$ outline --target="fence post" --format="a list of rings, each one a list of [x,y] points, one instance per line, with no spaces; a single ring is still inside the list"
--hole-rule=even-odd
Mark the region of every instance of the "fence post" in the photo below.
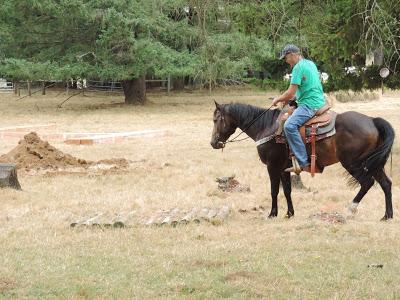
[[[28,95],[31,96],[32,96],[31,89],[31,81],[29,81],[31,80],[27,81],[28,89]]]
[[[45,95],[46,93],[45,87],[45,83],[46,82],[42,81],[42,95]]]
[[[80,79],[81,83],[82,91],[82,95],[85,96],[85,91],[84,80],[82,79]]]
[[[171,79],[170,75],[168,75],[167,84],[167,94],[169,95],[170,94],[171,84]]]

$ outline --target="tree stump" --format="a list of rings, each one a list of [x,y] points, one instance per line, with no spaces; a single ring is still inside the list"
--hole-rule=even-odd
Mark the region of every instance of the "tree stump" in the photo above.
[[[21,190],[21,186],[18,180],[16,168],[16,164],[10,163],[0,163],[0,188],[6,187],[10,187],[15,189],[17,190]]]
[[[291,183],[293,188],[300,189],[306,189],[306,188],[303,183],[301,179],[300,175],[291,175]]]

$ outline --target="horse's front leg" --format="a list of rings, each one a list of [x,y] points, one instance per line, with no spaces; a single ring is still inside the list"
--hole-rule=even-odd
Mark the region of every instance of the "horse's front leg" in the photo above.
[[[269,214],[268,218],[272,218],[277,217],[278,213],[277,196],[278,198],[280,179],[280,172],[276,168],[268,166],[267,168],[268,170],[270,180],[271,190],[272,205],[270,214]]]
[[[291,196],[291,176],[290,172],[281,172],[280,178],[282,183],[284,194],[286,198],[287,202],[287,212],[285,217],[288,218],[290,218],[294,216],[294,210],[292,201]]]

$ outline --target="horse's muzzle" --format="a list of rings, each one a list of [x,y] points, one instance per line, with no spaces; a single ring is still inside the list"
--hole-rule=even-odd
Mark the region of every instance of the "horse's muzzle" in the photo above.
[[[225,147],[225,143],[224,143],[220,141],[211,141],[211,143],[210,143],[213,148],[216,149],[221,149]]]

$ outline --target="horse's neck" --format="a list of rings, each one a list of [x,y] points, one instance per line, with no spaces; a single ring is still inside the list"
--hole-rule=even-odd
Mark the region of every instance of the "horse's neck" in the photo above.
[[[263,111],[258,108],[250,106],[251,107],[246,107],[247,111],[245,112],[240,109],[236,109],[232,111],[234,119],[237,121],[237,126],[243,131],[251,138],[254,140],[256,140],[258,134],[261,130],[265,129],[264,121],[265,115],[262,116],[258,119],[249,127],[252,122],[261,115]]]

